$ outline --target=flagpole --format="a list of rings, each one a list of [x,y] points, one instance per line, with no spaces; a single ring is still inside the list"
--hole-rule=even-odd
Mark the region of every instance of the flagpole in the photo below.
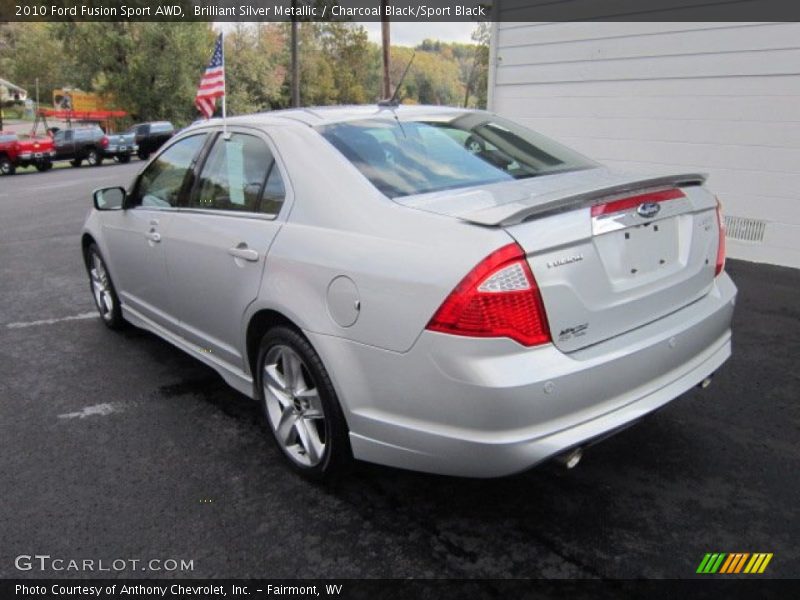
[[[222,99],[222,109],[223,131],[223,139],[228,140],[229,138],[227,129],[226,108],[227,84],[227,80],[225,68],[224,34],[222,30],[220,34],[221,41],[223,74],[224,92]]]

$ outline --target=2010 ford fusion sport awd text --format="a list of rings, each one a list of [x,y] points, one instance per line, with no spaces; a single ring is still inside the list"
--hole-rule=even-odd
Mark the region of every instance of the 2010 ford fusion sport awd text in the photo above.
[[[96,305],[111,329],[129,323],[155,333],[214,368],[231,386],[261,403],[278,447],[297,471],[314,479],[343,472],[353,459],[442,474],[481,477],[511,475],[556,455],[574,463],[586,445],[638,420],[713,375],[730,355],[731,321],[737,289],[724,271],[724,235],[718,202],[698,173],[651,177],[614,172],[542,136],[488,112],[437,107],[360,106],[279,111],[195,125],[175,135],[143,169],[129,188],[99,189],[82,233],[83,252]]]

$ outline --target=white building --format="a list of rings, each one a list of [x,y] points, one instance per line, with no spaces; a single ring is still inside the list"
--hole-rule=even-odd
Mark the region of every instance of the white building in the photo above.
[[[0,102],[15,101],[24,101],[27,97],[27,91],[20,87],[4,79],[0,78]]]
[[[597,22],[529,23],[495,22],[490,57],[489,109],[518,121],[552,137],[611,167],[634,171],[700,171],[710,174],[709,185],[722,201],[728,225],[728,255],[735,258],[800,267],[800,23],[627,23]]]

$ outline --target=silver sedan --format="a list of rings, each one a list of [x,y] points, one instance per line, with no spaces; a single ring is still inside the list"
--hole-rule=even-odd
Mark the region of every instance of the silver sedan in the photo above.
[[[736,289],[724,270],[724,233],[717,200],[697,173],[652,177],[614,172],[522,126],[487,112],[446,108],[363,106],[281,111],[199,123],[177,134],[142,170],[129,187],[98,190],[83,231],[82,248],[97,308],[109,328],[131,324],[151,331],[215,369],[232,387],[259,402],[286,462],[307,477],[326,478],[344,472],[353,458],[403,468],[461,476],[490,477],[516,473],[554,456],[573,466],[587,445],[628,425],[710,378],[730,355],[731,321]]]

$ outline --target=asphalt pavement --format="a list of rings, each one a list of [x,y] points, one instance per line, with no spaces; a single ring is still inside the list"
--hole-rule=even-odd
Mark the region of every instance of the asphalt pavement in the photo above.
[[[514,477],[495,480],[470,480],[424,475],[361,463],[348,480],[329,487],[308,483],[286,469],[253,402],[228,388],[213,371],[153,335],[132,328],[120,334],[107,330],[96,316],[80,254],[79,234],[93,188],[128,183],[143,163],[18,174],[0,181],[0,577],[88,577],[99,573],[15,568],[18,555],[44,554],[63,559],[192,560],[193,570],[157,572],[128,569],[110,575],[150,577],[387,577],[548,578],[692,577],[706,552],[767,552],[775,554],[763,577],[800,577],[800,400],[800,271],[729,260],[728,269],[740,289],[735,319],[734,354],[707,390],[693,390],[643,422],[588,450],[580,466],[570,472],[549,464]]]

